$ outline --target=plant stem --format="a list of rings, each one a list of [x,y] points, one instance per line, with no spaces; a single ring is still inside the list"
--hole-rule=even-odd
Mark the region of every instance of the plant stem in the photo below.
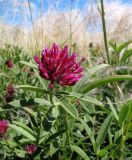
[[[44,36],[43,31],[43,26],[44,28],[43,21],[43,0],[40,0],[40,10],[41,22],[42,32],[41,30],[42,38],[42,48],[43,46],[43,39],[44,41],[43,34]]]
[[[72,50],[72,0],[70,0],[70,27],[69,25],[70,33],[70,53]]]
[[[33,30],[33,34],[35,41],[35,48],[37,52],[37,48],[38,44],[37,39],[36,32],[33,20],[32,11],[31,7],[30,0],[28,0],[28,6],[30,14],[31,21]]]
[[[125,144],[125,143],[127,139],[126,136],[127,138],[127,133],[129,129],[131,122],[132,118],[132,114],[130,118],[130,119],[127,121],[126,126],[121,129],[123,129],[123,133],[121,141],[121,145],[120,149],[122,153],[124,152]],[[122,154],[120,158],[120,160],[123,160],[124,159],[124,155]]]
[[[69,128],[68,121],[68,117],[67,112],[65,118],[65,123],[66,133],[68,145],[70,146],[70,142],[69,133]]]
[[[108,64],[110,64],[110,60],[108,47],[107,36],[106,28],[105,17],[104,7],[103,0],[99,0],[101,1],[101,15],[102,23],[103,31],[104,41],[105,49],[107,57]]]
[[[53,95],[52,90],[49,94],[49,99],[52,105],[54,105],[53,100]]]

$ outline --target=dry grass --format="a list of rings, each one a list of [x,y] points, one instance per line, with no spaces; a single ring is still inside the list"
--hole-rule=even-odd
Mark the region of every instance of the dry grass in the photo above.
[[[99,13],[97,9],[97,5],[92,3],[92,0],[88,2],[88,7],[83,11],[76,9],[66,10],[62,11],[52,10],[49,9],[44,15],[43,10],[43,5],[45,5],[43,0],[40,0],[40,7],[36,8],[35,4],[34,4],[29,1],[22,0],[21,3],[17,0],[13,0],[13,4],[11,4],[11,1],[1,1],[3,9],[3,13],[1,17],[0,26],[0,44],[2,47],[5,43],[9,43],[22,46],[26,48],[31,50],[32,52],[36,49],[41,48],[46,45],[50,45],[51,43],[56,42],[62,45],[66,44],[76,46],[77,50],[81,51],[82,54],[88,54],[88,49],[89,43],[92,42],[100,47],[103,45],[103,41],[101,29],[100,17]],[[132,5],[123,4],[118,1],[112,1],[105,4],[107,24],[107,30],[109,39],[113,39],[119,42],[121,41],[125,41],[132,38],[132,22],[131,18],[132,12]],[[20,19],[19,23],[12,25],[5,23],[7,19],[15,23],[18,15]],[[12,14],[7,14],[8,5],[10,5],[12,5]],[[17,9],[21,7],[21,12]]]

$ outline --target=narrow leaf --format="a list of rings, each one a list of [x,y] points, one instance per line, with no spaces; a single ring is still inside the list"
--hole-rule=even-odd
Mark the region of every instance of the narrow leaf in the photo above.
[[[130,75],[118,75],[114,76],[111,76],[97,80],[91,83],[84,86],[84,88],[82,88],[81,93],[86,93],[94,89],[109,83],[118,81],[127,80],[132,80],[132,76]]]
[[[35,133],[33,132],[31,128],[30,128],[24,124],[20,122],[14,121],[13,121],[16,125],[22,128],[33,136],[35,137]]]
[[[97,135],[96,141],[97,149],[99,149],[99,148],[104,141],[108,132],[108,130],[110,126],[112,119],[112,115],[109,115],[104,121],[100,128],[99,132],[98,133],[98,137]]]
[[[20,127],[15,125],[9,124],[9,127],[15,130],[24,136],[32,141],[35,141],[36,140],[35,137],[24,129]]]
[[[71,148],[75,151],[85,160],[90,160],[90,159],[84,151],[85,150],[83,150],[79,147],[75,145],[71,145]]]
[[[95,141],[94,136],[92,130],[91,130],[83,119],[79,118],[80,121],[82,125],[86,131],[94,147]]]
[[[132,57],[132,49],[126,51],[125,52],[121,58],[120,62],[125,62],[131,55]]]
[[[47,93],[48,93],[45,89],[41,88],[28,85],[18,85],[20,86],[16,86],[16,88],[21,89],[29,90],[38,92]]]
[[[107,100],[110,107],[116,120],[118,121],[119,119],[118,115],[115,108],[114,107],[112,103],[108,97],[107,96]]]
[[[94,104],[98,106],[104,106],[102,103],[95,99],[84,94],[80,94],[71,92],[70,95],[71,96],[75,97],[81,100]]]
[[[129,121],[131,117],[132,113],[132,102],[131,101],[127,103],[123,106],[122,107],[119,113],[119,124],[122,125],[125,121]]]
[[[76,84],[74,87],[73,91],[76,92],[77,92],[82,88],[92,75],[99,71],[100,70],[104,68],[110,66],[107,64],[100,64],[102,65],[98,65],[92,68],[88,69],[84,75],[84,77],[77,83]]]
[[[30,67],[38,69],[37,65],[30,62],[23,61],[19,61],[19,63],[26,65]]]
[[[58,99],[57,98],[58,103],[63,107],[66,112],[67,112],[72,116],[77,119],[78,117],[78,112],[75,106],[68,102],[68,100],[66,99],[62,101],[61,101]]]
[[[49,142],[53,139],[55,140],[55,138],[61,135],[65,132],[65,129],[61,129],[63,130],[60,130],[57,132],[48,137],[48,138],[45,143],[45,144]]]

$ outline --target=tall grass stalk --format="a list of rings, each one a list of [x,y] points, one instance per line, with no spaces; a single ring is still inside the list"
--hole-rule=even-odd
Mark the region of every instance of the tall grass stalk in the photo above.
[[[70,27],[69,25],[70,33],[70,53],[72,49],[72,1],[74,0],[70,0]]]
[[[30,15],[32,25],[33,31],[33,35],[35,42],[35,48],[37,52],[37,39],[36,32],[33,20],[32,11],[31,7],[30,0],[28,0],[28,4]]]
[[[106,27],[105,16],[104,5],[103,0],[100,0],[101,4],[101,13],[102,25],[103,31],[104,41],[105,49],[107,57],[107,61],[109,65],[110,63],[110,59],[108,45],[107,36]]]
[[[44,37],[43,28],[44,26],[43,21],[43,4],[44,4],[43,0],[40,0],[40,10],[41,22],[41,28],[42,26],[41,32],[42,36],[41,34],[42,38],[41,36],[42,40],[42,47],[43,45],[43,39],[44,41],[43,35]]]

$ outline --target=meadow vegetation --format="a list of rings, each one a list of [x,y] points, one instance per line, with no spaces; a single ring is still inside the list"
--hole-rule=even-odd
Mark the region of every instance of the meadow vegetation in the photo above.
[[[75,7],[76,3],[74,0],[70,0],[67,4],[65,10],[58,9],[59,1],[51,2],[48,9],[44,12],[45,0],[40,0],[39,7],[34,5],[30,0],[20,2],[16,0],[12,1],[0,1],[2,13],[0,18],[0,102],[0,160],[28,159],[35,160],[126,160],[132,160],[132,44],[132,22],[131,18],[132,12],[132,5],[126,3],[98,0],[95,2],[88,0],[85,10],[81,10]],[[9,21],[9,14],[13,18]]]

